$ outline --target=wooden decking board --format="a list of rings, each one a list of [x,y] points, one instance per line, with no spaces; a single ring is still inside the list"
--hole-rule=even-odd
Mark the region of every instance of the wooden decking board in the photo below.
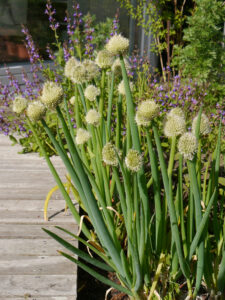
[[[35,154],[30,154],[22,155],[16,153],[21,150],[19,146],[12,147],[11,143],[7,137],[0,135],[0,300],[20,300],[24,299],[39,300],[76,300],[76,292],[77,270],[76,266],[58,254],[57,250],[64,249],[41,229],[42,227],[54,231],[75,245],[77,245],[76,241],[66,234],[54,228],[55,224],[61,226],[76,234],[79,229],[69,211],[64,212],[65,202],[62,198],[60,191],[55,191],[49,203],[48,213],[49,221],[44,221],[43,213],[44,203],[47,193],[56,185],[44,159]],[[65,181],[65,177],[66,171],[58,157],[53,157],[52,160],[63,181]]]

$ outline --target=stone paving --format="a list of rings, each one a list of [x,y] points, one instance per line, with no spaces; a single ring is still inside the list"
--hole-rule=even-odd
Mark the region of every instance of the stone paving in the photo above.
[[[44,201],[49,190],[56,185],[49,170],[45,161],[36,154],[16,154],[21,150],[19,146],[11,146],[11,143],[7,137],[0,135],[0,300],[20,300],[24,299],[33,300],[76,300],[77,274],[77,270],[76,266],[63,257],[57,254],[57,250],[62,249],[58,243],[48,236],[41,228],[43,227],[55,231],[53,226],[58,225],[64,227],[75,233],[79,230],[69,211],[64,212],[65,202],[59,192],[54,193],[49,205],[48,213],[49,221],[44,221],[43,213]],[[53,159],[63,181],[65,181],[65,171],[58,157]],[[59,232],[59,234],[65,236],[65,234]]]

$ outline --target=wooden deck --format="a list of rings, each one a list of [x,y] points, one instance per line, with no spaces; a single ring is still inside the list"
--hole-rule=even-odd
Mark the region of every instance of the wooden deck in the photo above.
[[[49,222],[44,221],[43,212],[44,202],[46,195],[51,188],[55,186],[54,180],[44,160],[39,157],[35,154],[30,154],[20,155],[16,153],[20,150],[19,146],[14,147],[10,146],[10,140],[6,137],[0,134],[0,300],[20,300],[24,299],[41,300],[76,300],[77,268],[65,258],[57,254],[57,250],[62,249],[58,243],[46,235],[41,228],[54,229],[54,225],[58,225],[68,229],[75,233],[78,229],[76,224],[69,212],[64,213],[65,202],[59,192],[54,193],[49,205],[48,215],[50,218]],[[54,162],[64,181],[64,173],[62,165],[58,158],[54,158]]]

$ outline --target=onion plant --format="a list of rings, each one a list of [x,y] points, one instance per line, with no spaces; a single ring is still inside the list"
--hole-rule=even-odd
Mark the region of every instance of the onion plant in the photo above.
[[[139,101],[133,98],[132,85],[129,81],[125,56],[130,42],[120,35],[115,35],[108,42],[104,51],[98,53],[96,64],[92,61],[78,61],[74,58],[70,59],[65,67],[66,75],[62,80],[62,84],[46,82],[39,100],[29,105],[26,109],[27,121],[45,158],[59,188],[76,222],[80,225],[84,238],[60,227],[56,229],[65,232],[89,248],[94,253],[93,257],[78,248],[59,235],[46,229],[43,230],[65,247],[69,252],[60,251],[59,253],[104,283],[126,294],[132,299],[178,299],[183,295],[188,299],[193,299],[205,292],[209,292],[212,298],[221,295],[225,296],[225,232],[224,205],[225,191],[219,188],[220,160],[220,146],[221,124],[215,149],[205,166],[201,151],[201,140],[209,129],[209,121],[201,109],[192,126],[192,131],[187,131],[184,113],[179,107],[172,109],[167,115],[165,121],[161,120],[161,107],[151,99]],[[55,169],[43,146],[41,141],[35,130],[35,122],[41,122],[57,153],[61,158],[68,172],[72,188],[79,199],[80,204],[91,225],[87,224],[75,207],[71,198]],[[46,109],[56,109],[60,131],[54,133],[44,119]],[[73,105],[77,128],[75,130],[69,113],[69,99],[65,96],[68,83],[74,87]],[[96,268],[115,273],[120,283],[115,283],[99,273]],[[162,143],[167,139],[170,144],[170,153],[165,153]],[[116,56],[117,66],[111,67]]]

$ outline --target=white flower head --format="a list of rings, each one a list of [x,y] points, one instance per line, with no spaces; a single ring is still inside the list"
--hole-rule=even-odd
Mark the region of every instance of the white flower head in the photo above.
[[[115,35],[111,37],[106,45],[106,49],[113,55],[123,54],[126,53],[129,47],[129,40],[121,35],[119,34],[120,35]]]
[[[79,63],[81,62],[77,63],[71,71],[70,78],[73,83],[77,84],[81,84],[87,81],[86,70],[85,66],[81,63]]]
[[[114,145],[110,142],[109,142],[103,147],[102,154],[102,158],[105,164],[108,165],[113,166],[117,166],[118,164],[118,159],[116,153],[117,150],[115,149]]]
[[[30,103],[27,108],[27,115],[31,120],[35,122],[43,118],[46,112],[46,107],[39,101],[34,101]]]
[[[200,134],[202,135],[206,135],[210,133],[211,131],[210,123],[208,117],[203,113],[201,114],[200,129]],[[196,130],[197,123],[198,119],[198,115],[193,119],[192,126],[192,133],[195,134]]]
[[[101,95],[100,94],[100,89],[93,85],[88,85],[84,92],[85,97],[90,101],[95,101],[97,96]]]
[[[119,94],[124,95],[126,95],[125,87],[124,82],[124,80],[123,80],[119,83],[118,88],[118,90]],[[129,82],[131,92],[132,90],[133,92],[134,88],[133,82]]]
[[[159,115],[159,105],[154,102],[155,101],[150,100],[146,100],[146,101],[141,102],[138,106],[135,118],[137,125],[148,126],[153,119]]]
[[[178,149],[181,154],[182,154],[185,159],[193,160],[194,156],[197,151],[198,144],[197,141],[196,136],[190,132],[185,132],[180,138],[178,144]]]
[[[43,86],[41,98],[40,98],[42,103],[47,107],[51,109],[53,109],[59,104],[60,104],[63,99],[63,91],[62,86],[57,83],[49,81],[46,81]]]
[[[99,69],[97,65],[94,61],[87,59],[86,58],[83,62],[83,65],[85,69],[86,73],[86,81],[90,81],[99,75]]]
[[[141,168],[143,164],[143,158],[141,154],[136,150],[130,149],[127,154],[125,158],[125,163],[128,169],[133,172],[138,172]]]
[[[178,136],[184,133],[185,133],[186,129],[186,123],[184,118],[174,114],[172,117],[170,114],[169,119],[167,114],[167,119],[164,125],[164,133],[167,137],[171,137]]]
[[[172,109],[168,112],[167,117],[168,120],[170,117],[176,116],[181,117],[184,119],[185,119],[184,111],[180,108],[178,107],[176,107]]]
[[[91,137],[90,133],[86,130],[82,128],[79,128],[77,131],[76,135],[75,140],[78,145],[81,145],[87,142]]]
[[[112,66],[112,70],[115,74],[119,76],[120,74],[121,76],[122,72],[120,58],[117,58],[114,62]],[[127,73],[131,68],[131,67],[127,59],[124,59],[125,66]]]
[[[12,109],[15,113],[20,114],[26,109],[28,101],[27,100],[27,99],[19,95],[15,97],[13,102],[13,106]]]
[[[98,53],[95,61],[98,66],[102,69],[106,69],[112,66],[114,59],[114,58],[110,52],[105,49],[102,50],[98,52]]]
[[[87,123],[92,125],[97,126],[100,124],[100,120],[101,116],[100,116],[99,112],[98,112],[94,109],[90,109],[86,115],[86,117],[85,118]]]
[[[72,96],[69,100],[69,101],[73,106],[75,104],[75,100],[76,100],[75,96]]]
[[[74,57],[70,57],[68,61],[66,63],[64,69],[64,74],[67,78],[71,78],[73,71],[77,64],[79,64],[79,61]]]

